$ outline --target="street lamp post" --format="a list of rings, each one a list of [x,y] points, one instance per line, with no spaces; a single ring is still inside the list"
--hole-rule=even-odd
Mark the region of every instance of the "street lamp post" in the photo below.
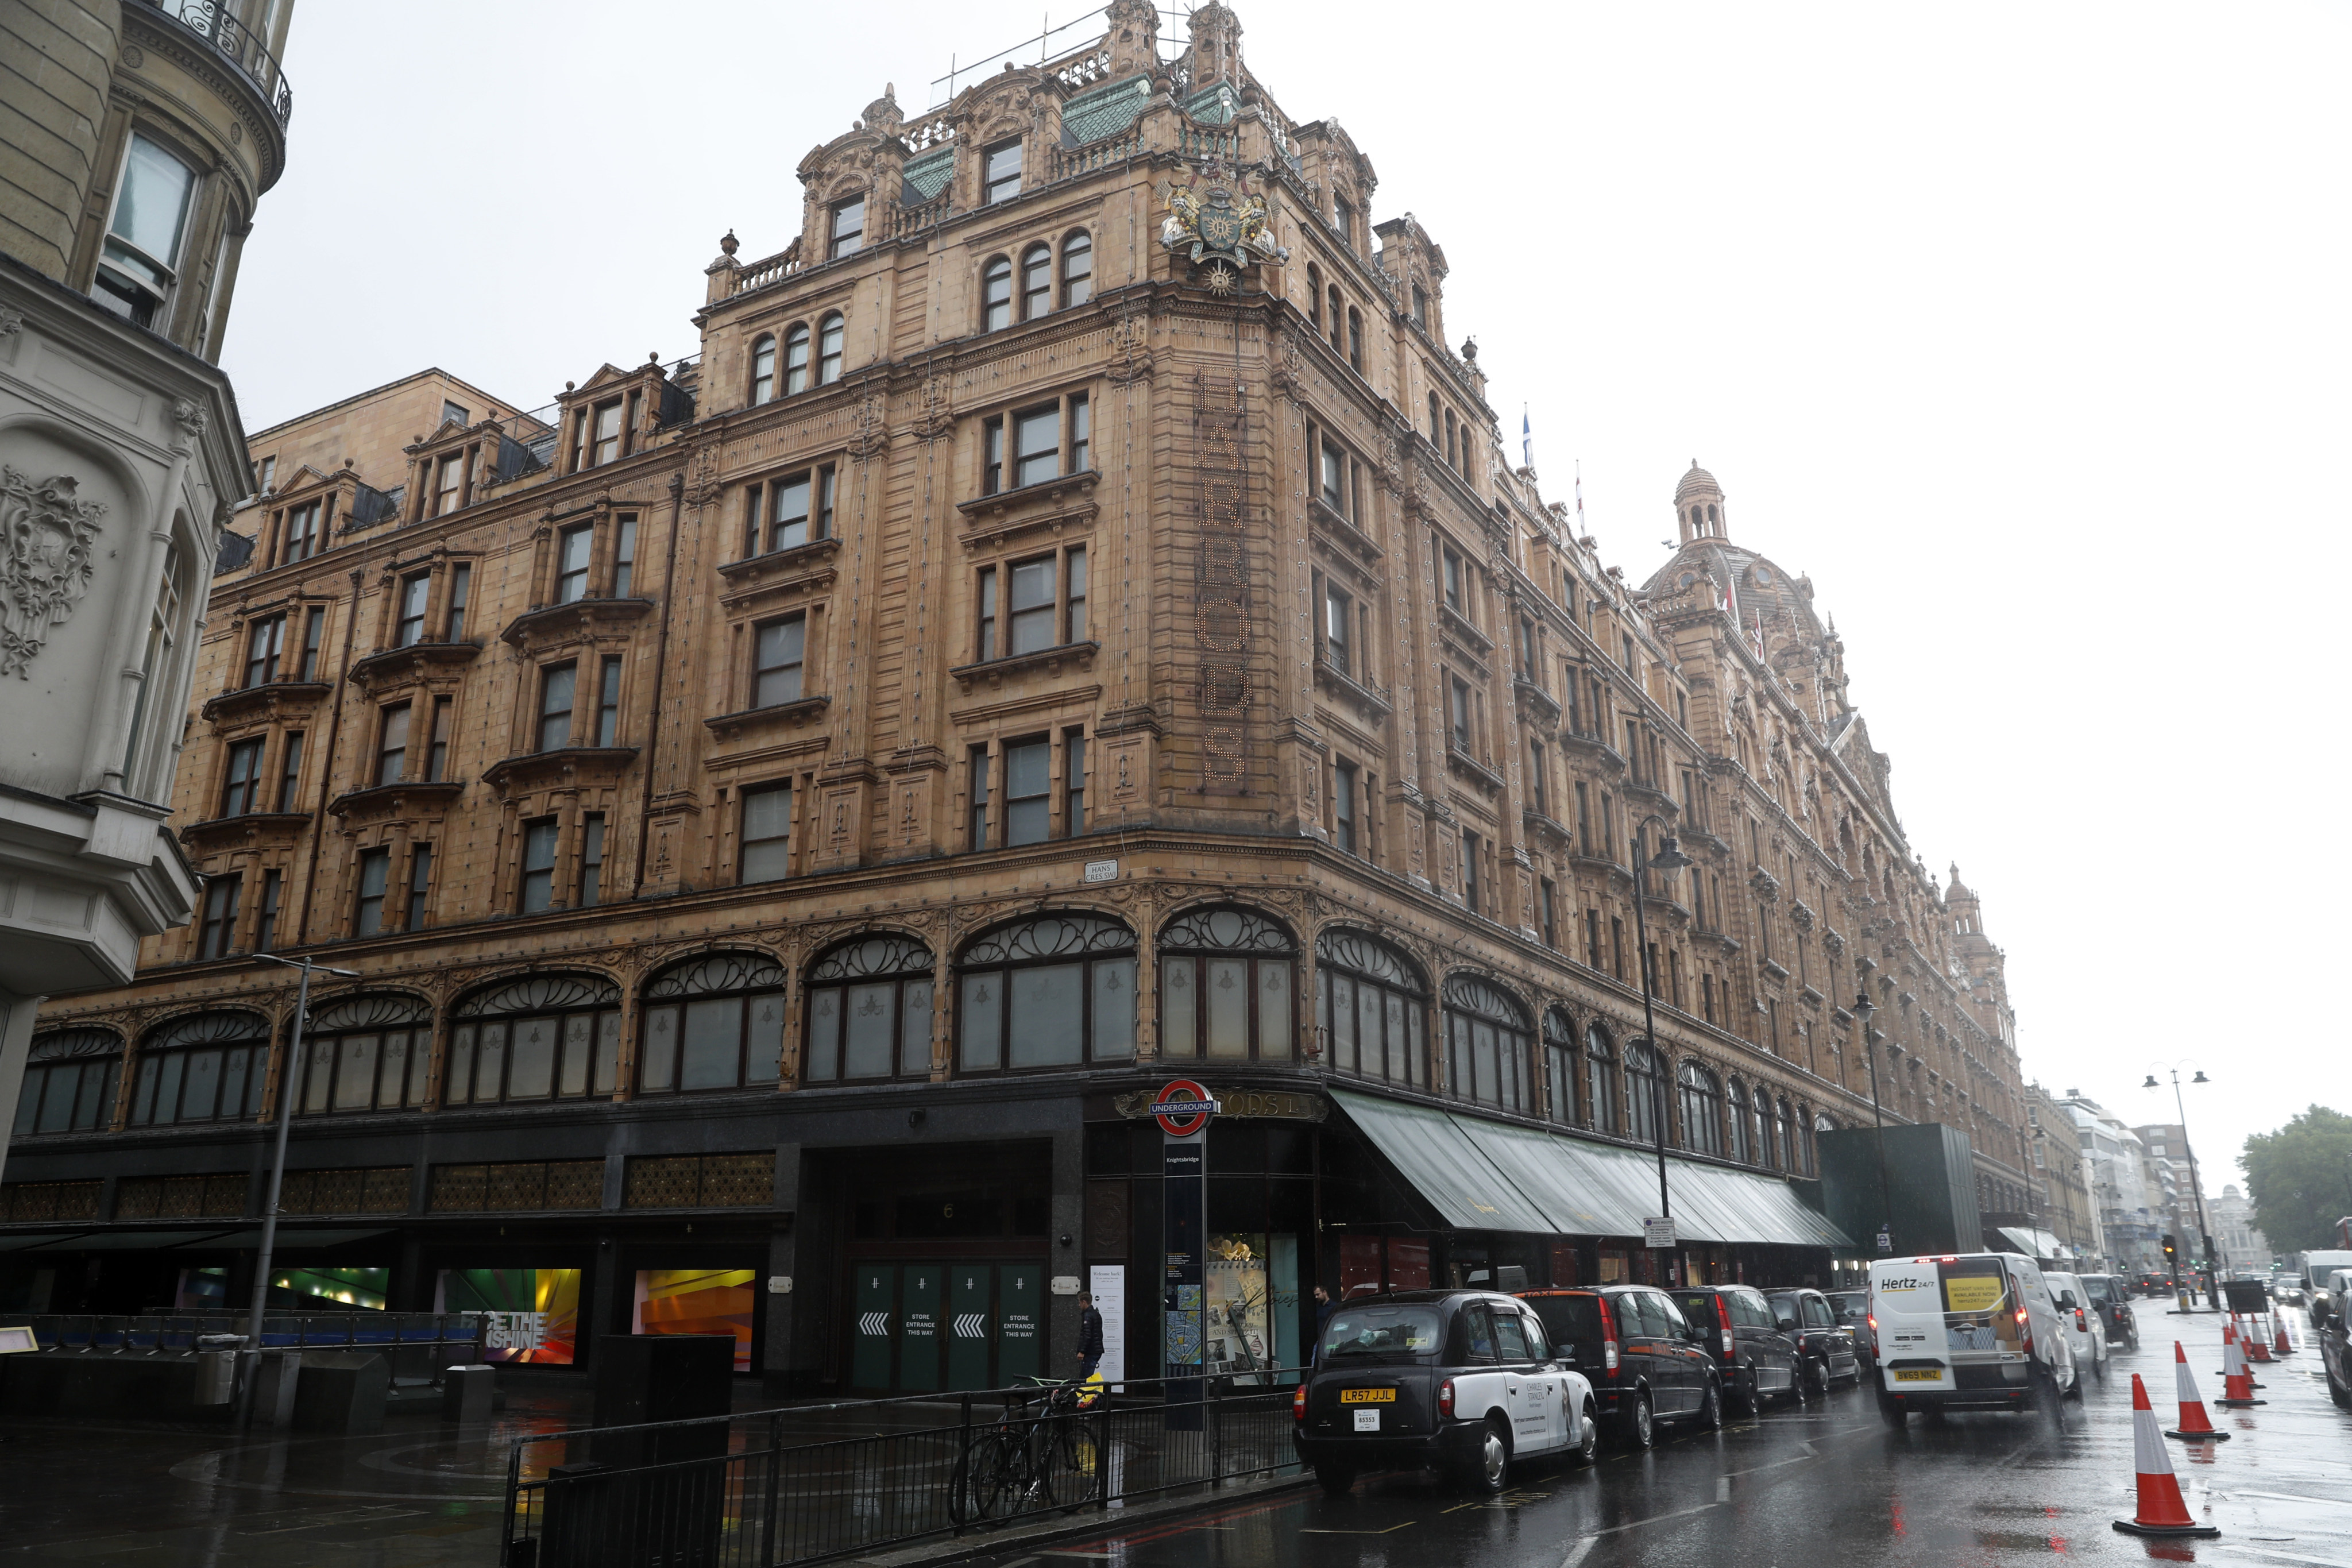
[[[2189,1058],[2180,1062],[2151,1065],[2167,1067],[2176,1095],[2176,1108],[2181,1128],[2184,1149],[2189,1157],[2193,1205],[2199,1223],[2198,1239],[2201,1252],[2209,1253],[2211,1249],[2206,1246],[2208,1228],[2201,1198],[2201,1190],[2193,1147],[2186,1130],[2185,1105],[2177,1068],[2181,1065],[2194,1065]],[[2212,1260],[2209,1255],[2206,1258],[2205,1290],[2209,1310],[2219,1310],[2218,1289],[2212,1271]],[[2200,1068],[2192,1076],[2191,1084],[2201,1085],[2211,1082]],[[2152,1070],[2142,1086],[2144,1089],[2154,1089],[2160,1087]],[[2180,1304],[2183,1311],[2189,1309],[2184,1300]]]
[[[273,1257],[294,1093],[294,1074],[299,1063],[310,980],[315,972],[347,978],[358,978],[358,972],[318,964],[307,956],[298,962],[266,953],[255,953],[255,959],[299,970],[301,975],[289,1042],[278,1084],[278,1117],[249,1324],[247,1373],[240,1393],[240,1421],[248,1413],[258,1372],[267,1298]]]
[[[1647,942],[1644,907],[1647,894],[1646,873],[1653,867],[1670,871],[1689,867],[1693,863],[1680,853],[1675,837],[1669,832],[1662,837],[1659,855],[1649,858],[1642,842],[1643,830],[1654,821],[1664,827],[1663,819],[1652,813],[1635,826],[1633,837],[1634,901],[1636,922],[1637,966],[1641,976],[1644,1019],[1644,1043],[1656,1070],[1656,1100],[1653,1106],[1662,1219],[1672,1219],[1668,1185],[1667,1126],[1670,1118],[1671,1090],[1664,1079],[1664,1059],[1657,1046],[1654,1034],[1654,978]]]
[[[1881,1233],[1888,1237],[1887,1251],[1892,1251],[1893,1235],[1891,1211],[1891,1196],[1884,1142],[1884,1130],[1879,1091],[1875,1048],[1870,1038],[1870,1024],[1876,1008],[1868,997],[1866,988],[1860,988],[1852,1009],[1858,1020],[1861,1041],[1870,1076],[1875,1149],[1879,1173],[1882,1216]]]

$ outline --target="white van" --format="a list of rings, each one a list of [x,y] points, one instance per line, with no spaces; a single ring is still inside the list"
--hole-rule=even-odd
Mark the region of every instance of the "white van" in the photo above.
[[[2037,1263],[2020,1255],[1984,1253],[1879,1261],[1870,1270],[1870,1324],[1877,1348],[1878,1401],[1888,1423],[1900,1426],[1913,1409],[2020,1408],[2040,1398],[2055,1409],[2057,1399],[2076,1384],[2076,1364],[2067,1331]]]

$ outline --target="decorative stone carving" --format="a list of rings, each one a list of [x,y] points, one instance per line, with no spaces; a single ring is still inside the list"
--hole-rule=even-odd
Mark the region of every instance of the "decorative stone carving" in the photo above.
[[[51,628],[63,624],[88,590],[93,576],[92,549],[105,505],[78,498],[78,480],[71,475],[54,476],[37,483],[12,466],[0,468],[0,677],[12,673],[27,679],[29,661],[40,650]]]
[[[1769,904],[1776,902],[1780,890],[1780,882],[1760,866],[1752,870],[1748,882],[1751,891],[1762,902]]]
[[[1287,261],[1290,252],[1273,241],[1268,205],[1263,195],[1235,189],[1240,184],[1231,172],[1213,163],[1203,163],[1195,185],[1169,184],[1164,195],[1170,208],[1163,223],[1160,240],[1166,249],[1186,256],[1213,293],[1228,294],[1239,287],[1240,269],[1256,261]]]

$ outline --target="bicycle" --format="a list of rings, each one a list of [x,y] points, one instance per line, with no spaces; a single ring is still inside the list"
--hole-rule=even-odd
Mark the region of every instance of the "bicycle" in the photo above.
[[[1097,1387],[1033,1376],[1027,1383],[1045,1391],[1043,1414],[1029,1415],[1030,1396],[1015,1389],[1005,1394],[1003,1415],[992,1427],[973,1433],[958,1462],[950,1498],[950,1518],[958,1524],[1002,1521],[1025,1513],[1056,1509],[1071,1512],[1090,1498],[1101,1474],[1100,1446],[1093,1429],[1078,1417],[1092,1408],[1101,1391]]]

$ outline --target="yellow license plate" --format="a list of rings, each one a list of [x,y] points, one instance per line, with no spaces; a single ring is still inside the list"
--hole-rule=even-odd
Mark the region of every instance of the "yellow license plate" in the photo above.
[[[1941,1382],[1942,1376],[1940,1371],[1933,1369],[1916,1370],[1906,1369],[1894,1371],[1893,1375],[1895,1382]]]
[[[1395,1403],[1397,1390],[1391,1388],[1352,1388],[1340,1390],[1339,1400],[1342,1405],[1380,1404]]]

